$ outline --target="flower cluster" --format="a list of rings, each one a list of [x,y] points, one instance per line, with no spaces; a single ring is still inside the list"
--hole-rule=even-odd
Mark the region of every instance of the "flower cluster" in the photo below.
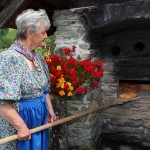
[[[60,55],[53,54],[51,55],[44,56],[44,58],[49,68],[50,74],[51,88],[51,92],[54,94],[58,94],[61,96],[72,96],[74,91],[78,94],[85,94],[88,92],[87,83],[90,83],[91,88],[94,88],[98,86],[99,84],[100,78],[102,75],[104,71],[102,68],[102,61],[100,60],[96,61],[92,61],[92,59],[90,58],[86,58],[88,59],[81,60],[81,56],[80,58],[79,54],[76,60],[73,56],[74,51],[75,53],[76,47],[74,46],[71,47],[73,48],[63,48],[59,51],[60,53]]]

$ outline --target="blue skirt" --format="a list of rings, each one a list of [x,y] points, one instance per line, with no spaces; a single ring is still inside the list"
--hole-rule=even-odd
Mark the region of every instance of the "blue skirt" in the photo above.
[[[46,99],[46,94],[43,94],[42,97],[30,99],[21,99],[20,102],[20,109],[19,114],[20,116],[24,121],[29,129],[32,129],[39,126],[46,124],[47,117],[48,113],[48,109]],[[49,130],[47,129],[33,134],[31,136],[31,140],[21,141],[19,141],[17,142],[18,150],[48,150],[48,132]]]

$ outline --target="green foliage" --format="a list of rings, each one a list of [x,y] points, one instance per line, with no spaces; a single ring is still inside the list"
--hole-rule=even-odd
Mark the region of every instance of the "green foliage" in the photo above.
[[[8,32],[8,29],[0,29],[0,41],[2,39],[4,35]]]
[[[45,39],[45,43],[46,47],[40,47],[36,48],[36,51],[41,53],[41,54],[45,56],[49,54],[51,52],[53,55],[55,47],[56,46],[54,42],[55,42],[55,36],[51,35],[49,37]],[[50,51],[46,49],[47,47],[50,48]]]
[[[55,36],[51,35],[46,39],[45,40],[45,44],[50,47],[51,51],[51,53],[55,53],[54,52],[56,46],[54,42],[55,42]]]
[[[7,29],[1,29],[0,32],[0,48],[2,49],[7,48],[16,40],[18,33],[16,29],[9,28]]]

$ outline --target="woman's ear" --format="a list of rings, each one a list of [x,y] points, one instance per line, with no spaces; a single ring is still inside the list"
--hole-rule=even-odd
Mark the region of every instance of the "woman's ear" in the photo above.
[[[33,33],[29,28],[27,31],[26,37],[30,39],[32,38],[33,34]]]

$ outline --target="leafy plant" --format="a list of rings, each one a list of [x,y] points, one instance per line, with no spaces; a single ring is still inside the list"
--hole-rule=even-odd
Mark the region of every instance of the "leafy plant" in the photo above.
[[[45,46],[44,47],[40,47],[36,48],[36,51],[39,52],[44,56],[48,55],[51,53],[49,52],[54,53],[55,45],[54,40],[55,42],[55,36],[51,35],[49,37],[45,39]]]
[[[0,29],[0,41],[2,39],[5,34],[6,36],[6,34],[8,31],[8,29]]]
[[[18,33],[16,29],[9,28],[7,29],[0,29],[0,46],[2,49],[7,48],[17,39]]]

